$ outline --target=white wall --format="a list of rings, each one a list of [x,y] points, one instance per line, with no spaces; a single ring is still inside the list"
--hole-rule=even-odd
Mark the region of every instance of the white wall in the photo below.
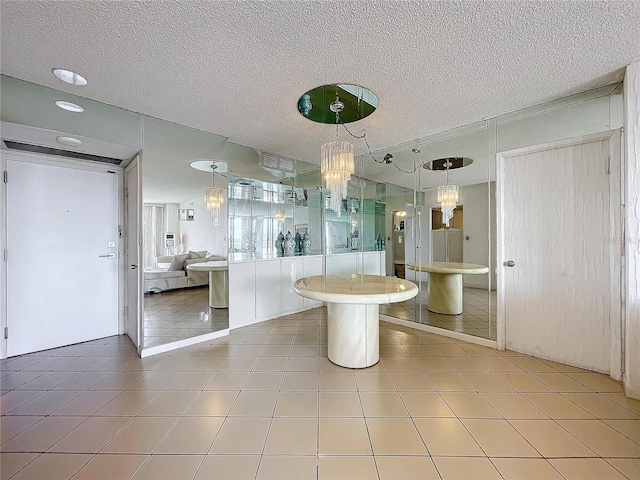
[[[179,221],[179,231],[182,241],[182,252],[207,250],[209,253],[227,257],[228,252],[227,229],[228,203],[226,200],[220,209],[218,225],[213,221],[211,212],[206,209],[201,196],[192,200],[180,203],[180,209],[194,209],[194,221]]]
[[[625,196],[626,227],[627,233],[625,241],[626,259],[626,277],[624,282],[626,286],[625,324],[626,330],[625,348],[626,352],[624,380],[626,394],[634,398],[640,399],[640,62],[627,66],[624,83],[625,108],[624,112],[626,153]]]

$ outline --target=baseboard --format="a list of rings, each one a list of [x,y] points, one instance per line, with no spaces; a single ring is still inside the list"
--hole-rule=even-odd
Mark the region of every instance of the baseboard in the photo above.
[[[143,348],[140,353],[140,357],[143,358],[171,351],[199,343],[212,340],[229,335],[229,328],[214,332],[172,342],[147,348]]]
[[[626,380],[628,380],[627,379],[623,377],[623,381],[622,379],[625,394],[627,397],[635,399],[640,400],[640,388],[636,387],[629,386]]]

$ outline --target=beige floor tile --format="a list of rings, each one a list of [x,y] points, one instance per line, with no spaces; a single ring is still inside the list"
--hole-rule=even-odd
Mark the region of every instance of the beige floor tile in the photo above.
[[[423,373],[390,372],[391,377],[398,391],[433,391],[434,388],[429,381],[428,381]]]
[[[224,420],[222,417],[205,418],[201,417],[186,417],[178,420],[178,421],[157,448],[154,453],[168,454],[206,454],[208,451]]]
[[[134,453],[141,454],[153,452],[175,422],[175,418],[170,417],[160,418],[154,418],[136,417],[130,423],[103,448],[102,453]]]
[[[475,359],[470,357],[447,357],[446,361],[452,366],[455,371],[462,372],[488,372],[487,368]]]
[[[483,452],[461,422],[455,418],[418,418],[414,420],[419,432],[432,456],[484,456]]]
[[[193,402],[183,414],[187,416],[226,416],[229,412],[239,393],[238,391],[203,391],[197,396]]]
[[[318,460],[318,480],[369,480],[378,478],[377,471],[373,456],[321,456]]]
[[[612,400],[618,404],[630,410],[639,415],[640,415],[640,400],[633,399],[628,397],[623,393],[619,392],[614,393],[606,392],[601,394]]]
[[[408,418],[367,418],[366,421],[373,449],[375,455],[424,455],[428,454],[423,441],[418,432],[413,422]]]
[[[429,480],[441,479],[431,458],[427,456],[376,456],[375,459],[380,480],[414,480],[418,479]]]
[[[238,357],[240,356],[255,357],[260,355],[265,345],[261,344],[256,345],[254,344],[242,344],[238,345],[234,351],[234,356]]]
[[[69,455],[65,454],[45,453],[34,460],[12,477],[12,480],[33,480],[37,479],[58,480],[56,479],[65,480],[70,478],[92,458],[92,455],[80,454]]]
[[[496,458],[490,459],[505,480],[561,480],[562,476],[551,466],[547,460],[541,459]]]
[[[461,421],[488,457],[540,457],[539,453],[535,451],[527,441],[505,420],[466,419]]]
[[[211,374],[215,371],[221,366],[224,361],[224,359],[220,357],[198,357],[189,367],[189,371],[200,370],[205,370]]]
[[[588,373],[567,373],[567,376],[589,387],[597,392],[624,392],[624,388],[621,381],[617,381],[606,375],[589,371]]]
[[[494,466],[487,458],[468,457],[434,457],[433,460],[443,480],[474,480],[479,479],[494,480],[501,480],[502,478]]]
[[[405,417],[409,416],[400,396],[397,392],[360,392],[360,398],[365,416],[370,417]]]
[[[400,392],[400,395],[411,417],[454,417],[455,415],[446,403],[437,392]]]
[[[534,372],[530,374],[544,383],[557,392],[592,392],[593,390],[563,373],[544,373]]]
[[[260,455],[210,455],[206,456],[195,477],[196,480],[209,480],[218,478],[228,480],[243,480],[255,478],[260,460]]]
[[[200,392],[196,391],[188,391],[166,390],[161,393],[146,407],[138,414],[141,416],[174,416],[181,415],[193,401]]]
[[[632,441],[606,424],[599,420],[561,420],[557,422],[570,432],[600,456],[605,457],[623,457],[640,458],[640,445]]]
[[[556,370],[542,361],[532,357],[522,356],[524,357],[510,357],[509,361],[524,370],[528,372],[541,372],[554,373],[558,371]]]
[[[414,357],[414,361],[416,359],[415,357],[431,356],[436,357],[434,356],[439,356],[439,353],[434,350],[430,345],[418,344],[420,345],[406,345],[402,348],[410,355]]]
[[[441,392],[441,396],[456,415],[461,418],[500,418],[500,414],[488,404],[480,394],[473,392]]]
[[[640,458],[627,459],[625,458],[607,458],[606,461],[629,479],[631,480],[640,478]]]
[[[282,372],[285,368],[290,357],[258,357],[258,359],[254,367],[253,366],[253,371],[275,371]]]
[[[48,449],[48,452],[59,453],[92,453],[99,452],[125,425],[131,421],[131,417],[93,417],[88,419],[67,435]]]
[[[120,391],[87,391],[74,398],[69,402],[52,413],[52,415],[92,415],[94,414],[121,393]]]
[[[519,373],[495,372],[496,376],[516,391],[521,393],[526,392],[554,392],[551,388],[529,374],[527,373]]]
[[[427,372],[426,375],[428,379],[438,391],[471,391],[472,387],[457,373],[453,372]]]
[[[640,444],[640,420],[603,420],[604,424],[605,423],[636,443]]]
[[[136,480],[156,480],[160,479],[167,480],[182,480],[186,478],[192,478],[196,472],[203,459],[202,455],[152,455],[133,478]]]
[[[241,391],[229,413],[230,416],[270,417],[273,415],[278,393],[277,391]]]
[[[244,390],[279,390],[282,382],[283,374],[282,372],[251,372],[248,377],[243,387]]]
[[[321,418],[319,421],[319,445],[318,454],[323,455],[371,455],[372,453],[367,426],[363,418]]]
[[[357,392],[319,392],[319,413],[320,417],[363,417],[363,412],[362,407],[360,402],[360,398]]]
[[[240,390],[245,382],[249,375],[249,371],[245,372],[220,372],[216,373],[204,388],[204,390]]]
[[[318,417],[318,392],[280,392],[275,408],[274,417]]]
[[[58,416],[60,417],[46,417],[6,442],[2,444],[2,452],[44,452],[51,446],[65,435],[71,431],[84,421],[87,417]]]
[[[418,371],[419,369],[417,365],[411,357],[405,356],[394,356],[396,357],[391,357],[381,358],[384,365],[389,372],[406,371]]]
[[[125,390],[144,376],[146,372],[141,370],[120,370],[104,380],[93,386],[90,390]]]
[[[275,456],[269,455],[264,455],[261,459],[256,479],[273,480],[273,479],[284,480],[315,480],[317,477],[317,460],[315,455],[311,456],[287,456],[279,455]]]
[[[0,397],[0,414],[5,415],[18,407],[43,394],[43,392],[37,391],[19,391],[15,390],[2,394]]]
[[[512,392],[514,390],[503,382],[496,376],[492,373],[483,373],[461,372],[460,374],[463,379],[473,387],[473,389],[479,392],[492,391]],[[494,357],[486,357],[490,359]]]
[[[156,371],[169,370],[177,370],[181,371],[186,369],[196,360],[197,356],[185,355],[171,355],[161,362],[158,365],[155,369]]]
[[[17,387],[20,390],[37,390],[46,391],[54,388],[64,382],[76,376],[77,372],[47,372],[24,384]],[[3,383],[4,385],[6,380],[3,377]]]
[[[461,348],[457,345],[453,343],[447,344],[437,344],[431,345],[434,350],[441,355],[445,357],[456,356],[468,356],[468,353]]]
[[[14,409],[10,413],[10,415],[48,415],[67,403],[80,394],[80,391],[73,391],[69,392],[65,391],[47,391],[22,405]]]
[[[565,393],[564,396],[581,407],[594,416],[603,419],[640,419],[640,416],[619,405],[598,393]]]
[[[202,390],[209,382],[213,374],[212,372],[203,370],[188,370],[183,373],[174,381],[165,388],[171,390]]]
[[[319,374],[315,372],[297,372],[294,371],[290,372],[285,372],[281,388],[279,389],[286,391],[318,391],[318,386]]]
[[[219,372],[248,372],[252,370],[252,368],[256,361],[256,357],[231,357],[233,356],[227,358],[223,364],[219,367]]]
[[[125,479],[132,478],[148,457],[147,455],[128,455],[106,454],[99,454],[90,460],[73,478],[73,480],[102,480]]]
[[[511,420],[511,424],[543,457],[548,458],[571,457],[597,457],[595,453],[554,421],[550,420]]]
[[[432,357],[427,356],[423,357],[414,357],[414,360],[419,367],[423,372],[453,372],[453,367],[446,361],[440,357]]]
[[[359,391],[385,391],[396,390],[390,376],[386,373],[368,373],[356,371],[355,376],[357,387]]]
[[[262,453],[271,420],[267,418],[227,418],[224,423],[210,450],[210,454],[260,454]]]
[[[625,479],[625,477],[605,461],[599,458],[566,458],[564,459],[550,459],[549,463],[555,467],[566,480],[604,480]]]
[[[0,480],[6,480],[24,467],[41,454],[29,453],[10,453],[0,452]]]
[[[508,359],[504,357],[498,356],[492,357],[476,357],[477,360],[489,370],[493,372],[508,372],[519,373],[523,370]]]
[[[480,394],[500,415],[506,419],[548,419],[549,417],[527,400],[519,394],[515,393],[507,393],[485,392]]]
[[[466,352],[471,355],[479,357],[490,356],[500,356],[499,351],[493,348],[467,343],[462,343],[458,345]]]
[[[103,407],[97,411],[96,415],[103,416],[134,416],[139,413],[161,393],[160,391],[144,390],[136,391],[124,391]]]
[[[320,363],[317,354],[313,356],[296,356],[292,355],[286,367],[286,371],[311,372],[317,372],[320,367]],[[292,353],[296,350],[294,345]]]
[[[556,393],[524,393],[523,396],[552,419],[591,419],[594,417],[585,410],[572,402],[562,394]]]
[[[0,443],[5,442],[12,438],[37,422],[44,418],[44,416],[3,416],[0,422]]]
[[[320,391],[355,391],[357,390],[354,373],[350,372],[346,373],[339,373],[321,372],[319,376],[319,387]]]
[[[90,388],[114,373],[110,371],[90,371],[78,373],[73,377],[53,388],[53,390],[64,390],[68,391],[81,390],[83,391]]]
[[[318,438],[318,418],[274,418],[271,424],[264,449],[264,454],[292,454],[305,455],[316,454],[318,450],[317,440]]]

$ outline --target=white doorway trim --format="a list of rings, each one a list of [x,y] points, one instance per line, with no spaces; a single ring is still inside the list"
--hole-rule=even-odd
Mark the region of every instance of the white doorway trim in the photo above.
[[[622,347],[624,333],[622,327],[622,278],[621,191],[622,181],[620,138],[620,130],[612,130],[539,145],[496,153],[496,169],[497,248],[497,345],[499,349],[506,349],[506,288],[503,262],[510,260],[504,257],[505,247],[505,221],[503,217],[505,209],[505,161],[511,157],[527,154],[605,140],[609,140],[609,178],[610,192],[609,197],[611,222],[607,242],[609,247],[610,263],[609,309],[610,333],[610,376],[620,381],[624,358]]]

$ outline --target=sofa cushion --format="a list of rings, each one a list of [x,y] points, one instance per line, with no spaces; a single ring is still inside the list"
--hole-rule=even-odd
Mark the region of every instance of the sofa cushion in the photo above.
[[[207,253],[206,249],[205,251],[189,251],[188,253],[189,257],[187,258],[192,259],[202,259],[206,258],[207,254]]]
[[[168,270],[170,271],[183,270],[184,270],[184,263],[186,259],[187,261],[188,255],[189,254],[185,254],[181,255],[176,255],[171,263]]]
[[[154,269],[152,270],[146,270],[144,273],[144,279],[147,280],[163,279],[170,278],[179,278],[185,276],[185,271],[183,270],[169,271],[161,269]]]
[[[186,260],[185,259],[184,266],[186,270],[188,266],[195,263],[201,263],[206,261],[206,259],[202,258],[190,258]]]

